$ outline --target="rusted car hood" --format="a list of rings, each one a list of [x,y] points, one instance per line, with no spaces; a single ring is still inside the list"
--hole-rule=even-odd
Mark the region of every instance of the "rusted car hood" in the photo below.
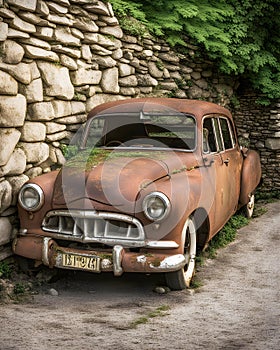
[[[86,198],[96,202],[117,207],[121,210],[133,210],[134,205],[138,194],[141,189],[158,180],[176,173],[184,168],[180,157],[174,157],[174,152],[164,151],[165,152],[155,151],[139,151],[127,152],[123,151],[103,152],[101,151],[89,156],[86,152],[75,157],[66,163],[60,172],[56,180],[54,188],[53,202],[54,206],[59,205],[75,206],[74,203],[82,199]],[[189,161],[193,164],[193,159]]]

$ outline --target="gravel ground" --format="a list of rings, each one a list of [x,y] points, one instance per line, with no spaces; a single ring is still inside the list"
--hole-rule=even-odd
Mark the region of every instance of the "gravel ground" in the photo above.
[[[0,350],[77,349],[81,350],[98,349],[210,349],[229,349],[276,350],[280,349],[280,331],[279,327],[280,313],[280,277],[279,260],[280,238],[280,201],[267,205],[267,213],[251,221],[249,225],[239,230],[236,240],[225,248],[219,250],[217,258],[206,262],[199,270],[196,277],[203,285],[195,290],[176,291],[161,295],[153,292],[154,286],[163,284],[162,275],[152,276],[128,274],[116,279],[110,274],[95,275],[84,273],[68,273],[54,283],[43,286],[39,294],[34,296],[31,301],[12,304],[0,305],[1,318],[0,337]],[[53,295],[48,291],[52,288]]]

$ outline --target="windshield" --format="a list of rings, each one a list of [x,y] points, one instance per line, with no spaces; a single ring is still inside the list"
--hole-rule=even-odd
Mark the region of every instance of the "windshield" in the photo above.
[[[175,149],[187,151],[195,150],[196,144],[196,124],[193,116],[184,114],[145,114],[141,112],[136,114],[111,114],[94,117],[88,121],[85,129],[81,146],[83,148],[114,148],[119,147],[124,148]]]

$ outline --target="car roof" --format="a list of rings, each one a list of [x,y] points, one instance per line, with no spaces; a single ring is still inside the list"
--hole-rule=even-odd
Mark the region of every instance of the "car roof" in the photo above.
[[[231,118],[231,114],[229,110],[215,103],[198,100],[185,99],[171,98],[160,98],[151,97],[147,98],[134,98],[109,102],[101,104],[95,107],[90,111],[88,115],[88,119],[97,115],[104,114],[135,113],[139,113],[145,110],[151,110],[152,107],[156,105],[164,110],[165,108],[169,110],[173,110],[174,112],[185,113],[194,115],[197,119],[201,119],[207,114],[220,114],[225,115]]]

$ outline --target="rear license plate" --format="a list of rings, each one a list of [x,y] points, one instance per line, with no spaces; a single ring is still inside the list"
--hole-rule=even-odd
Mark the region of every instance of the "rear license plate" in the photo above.
[[[96,256],[86,256],[74,254],[70,254],[64,253],[62,255],[62,263],[63,267],[69,268],[73,268],[90,271],[93,272],[100,272],[100,257]]]

